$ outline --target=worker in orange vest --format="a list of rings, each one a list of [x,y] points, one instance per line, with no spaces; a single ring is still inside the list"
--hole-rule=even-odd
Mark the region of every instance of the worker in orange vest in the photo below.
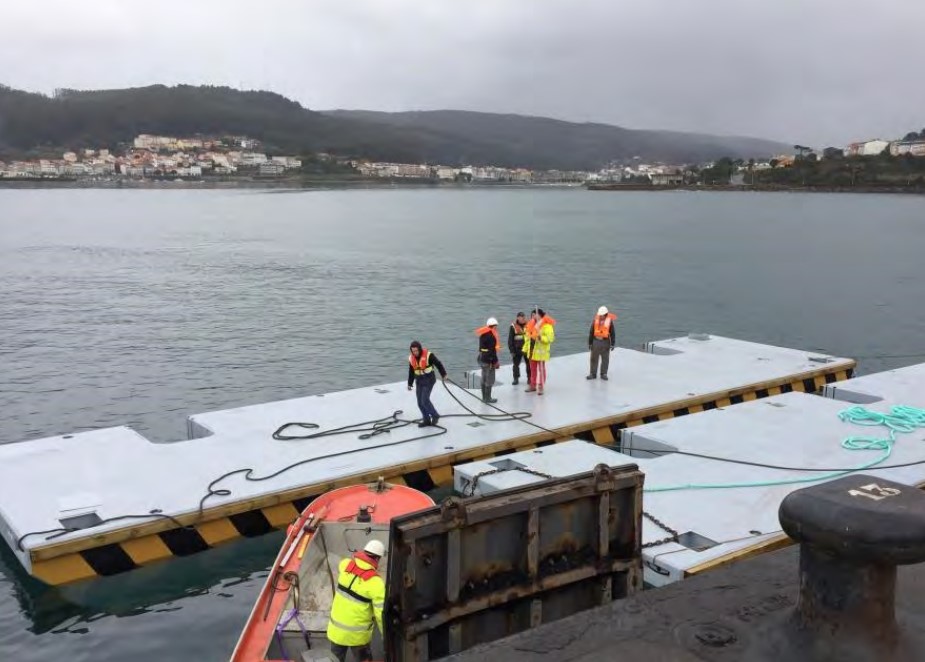
[[[497,329],[498,323],[494,317],[489,317],[485,325],[474,332],[479,337],[479,347],[478,362],[481,368],[481,378],[482,400],[486,403],[494,403],[498,400],[491,397],[492,388],[495,382],[495,372],[499,365],[498,353],[501,348],[499,334]]]
[[[440,416],[430,400],[430,395],[436,383],[434,368],[438,370],[443,381],[447,381],[447,373],[443,365],[434,353],[422,347],[421,343],[415,340],[410,345],[408,380],[408,390],[411,391],[415,382],[417,387],[417,402],[422,415],[422,420],[417,426],[424,427],[437,424]]]
[[[617,315],[610,313],[606,306],[601,306],[593,320],[590,328],[588,342],[590,353],[590,373],[585,379],[592,380],[597,378],[598,364],[600,363],[601,380],[608,380],[609,356],[615,347],[615,323]]]

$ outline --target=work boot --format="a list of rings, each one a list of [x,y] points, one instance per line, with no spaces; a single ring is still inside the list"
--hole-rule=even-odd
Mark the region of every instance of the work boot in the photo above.
[[[608,376],[606,375],[601,375],[601,379],[606,381],[608,380]]]
[[[492,398],[491,395],[492,387],[487,387],[486,393],[486,397],[485,402],[488,403],[496,403],[497,399]]]
[[[592,380],[596,379],[596,375],[592,374],[586,376],[587,381],[588,380]],[[607,377],[602,375],[602,379],[607,379],[605,378]]]
[[[419,424],[418,422],[418,427],[423,428],[423,427],[427,427],[431,425],[431,423],[430,419],[424,418]]]
[[[515,377],[512,382],[512,386],[513,384],[515,386],[519,384],[519,379]]]

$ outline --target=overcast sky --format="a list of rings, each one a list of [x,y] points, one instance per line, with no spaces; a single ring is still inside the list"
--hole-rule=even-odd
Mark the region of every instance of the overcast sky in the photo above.
[[[59,87],[89,89],[177,83],[210,84],[277,91],[313,109],[348,108],[391,110],[452,108],[549,116],[576,121],[600,121],[635,128],[656,128],[758,136],[818,146],[874,137],[894,138],[925,126],[925,0],[309,0],[81,0],[1,0],[0,13],[0,83],[47,94]]]

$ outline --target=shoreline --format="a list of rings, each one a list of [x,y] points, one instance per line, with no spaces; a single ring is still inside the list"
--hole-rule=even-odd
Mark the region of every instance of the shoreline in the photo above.
[[[376,179],[343,177],[307,178],[239,178],[188,180],[128,180],[64,179],[14,178],[0,179],[0,189],[68,189],[197,190],[228,190],[233,189],[274,190],[354,189],[417,188],[489,189],[493,188],[514,189],[571,188],[590,191],[663,193],[680,191],[693,192],[829,193],[884,194],[925,195],[925,187],[885,186],[822,186],[712,185],[655,186],[640,184],[584,184],[573,182],[457,182],[414,179]]]
[[[121,179],[103,180],[15,178],[0,179],[0,189],[140,189],[144,190],[239,189],[285,189],[362,188],[366,189],[397,188],[538,188],[584,188],[582,183],[555,182],[545,183],[509,182],[456,182],[413,179],[376,179],[343,177],[315,178],[297,178],[249,179],[251,178],[184,180],[139,180]]]
[[[879,193],[902,194],[925,194],[925,187],[887,186],[797,186],[793,187],[761,185],[717,185],[651,186],[636,184],[623,185],[619,184],[591,184],[586,187],[588,191],[649,192],[653,193],[675,191],[698,192],[754,192],[777,193]]]

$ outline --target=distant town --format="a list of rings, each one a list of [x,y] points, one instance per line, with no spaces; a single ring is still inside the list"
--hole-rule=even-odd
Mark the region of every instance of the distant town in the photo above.
[[[58,159],[41,159],[0,162],[0,180],[58,181],[179,181],[200,182],[210,180],[282,180],[304,175],[305,159],[356,178],[414,182],[540,184],[624,184],[660,187],[710,183],[709,172],[718,168],[716,162],[695,164],[642,163],[638,157],[622,162],[615,162],[597,171],[537,170],[491,166],[461,166],[373,162],[343,158],[324,153],[300,156],[267,154],[258,140],[244,136],[225,136],[218,138],[164,136],[141,134],[118,153],[104,148],[67,151]],[[754,178],[763,171],[791,168],[798,162],[871,156],[925,157],[925,137],[924,132],[894,141],[875,139],[851,143],[844,148],[816,149],[795,145],[796,154],[782,154],[762,160],[726,159],[725,184],[745,183],[750,174]]]

